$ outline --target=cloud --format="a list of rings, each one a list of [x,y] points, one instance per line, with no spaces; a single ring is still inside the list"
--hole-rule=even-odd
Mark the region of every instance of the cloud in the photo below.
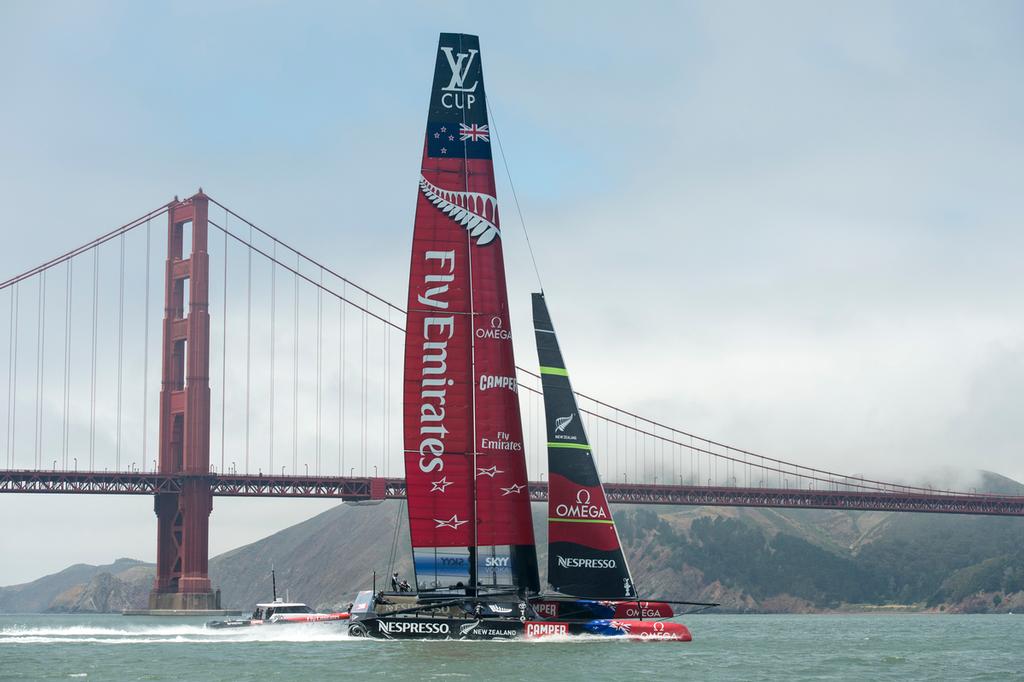
[[[744,3],[654,3],[633,7],[526,4],[488,10],[468,3],[367,7],[180,4],[170,8],[113,3],[84,7],[11,4],[0,27],[0,57],[16,66],[0,75],[8,106],[1,111],[0,190],[9,235],[0,268],[16,273],[199,185],[254,221],[392,301],[404,301],[410,231],[432,53],[438,29],[481,32],[488,91],[575,387],[696,433],[809,465],[916,480],[941,467],[979,466],[1022,479],[1012,395],[1021,388],[1020,268],[1023,160],[1020,9],[1016,4],[874,3],[845,6],[795,2],[761,8]],[[81,540],[75,531],[65,534],[65,554],[0,575],[6,583],[96,554],[95,561],[139,553],[136,538],[152,538],[151,512],[124,514],[119,500],[67,498],[82,514],[119,515],[126,532]],[[505,178],[498,174],[518,361],[535,364],[526,294],[537,287]],[[274,513],[234,526],[220,501],[212,523],[225,548],[271,526]],[[37,533],[54,531],[42,497],[12,495],[1,502]],[[239,508],[293,512],[301,503],[244,501]],[[106,403],[98,416],[108,441],[112,415]],[[263,367],[252,389],[265,398]],[[227,316],[233,330],[241,324],[238,306]]]

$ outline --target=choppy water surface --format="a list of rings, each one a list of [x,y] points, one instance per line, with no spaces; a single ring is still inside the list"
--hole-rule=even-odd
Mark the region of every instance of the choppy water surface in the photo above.
[[[347,638],[339,625],[295,625],[236,631],[208,631],[197,620],[111,616],[0,615],[0,679],[196,680],[339,679],[352,674],[371,679],[627,680],[656,679],[724,680],[845,680],[849,679],[1024,680],[1024,616],[885,615],[855,616],[756,616],[698,615],[684,619],[695,635],[693,643],[643,643],[601,639],[523,642],[381,642]]]

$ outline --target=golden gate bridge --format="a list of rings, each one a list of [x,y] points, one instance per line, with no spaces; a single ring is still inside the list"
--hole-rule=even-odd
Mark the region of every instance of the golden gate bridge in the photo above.
[[[201,191],[186,200],[175,200],[0,284],[0,295],[8,298],[7,385],[0,492],[152,495],[157,519],[157,577],[149,605],[157,609],[214,608],[207,568],[209,517],[214,496],[338,498],[349,502],[403,498],[400,401],[404,311],[252,223]],[[694,435],[585,394],[577,394],[610,501],[619,503],[810,508],[1024,516],[1024,498],[898,484],[804,466]],[[546,438],[538,374],[517,368],[528,466],[539,476],[529,486],[533,501],[546,501]]]

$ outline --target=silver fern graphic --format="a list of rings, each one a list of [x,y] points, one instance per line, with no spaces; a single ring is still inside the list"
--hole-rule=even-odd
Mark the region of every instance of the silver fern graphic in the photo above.
[[[488,244],[501,234],[495,222],[497,214],[497,202],[495,197],[482,193],[444,190],[432,184],[421,175],[420,187],[426,198],[442,211],[466,228],[472,237],[476,238],[478,245],[482,246]]]
[[[560,433],[565,431],[570,424],[573,420],[575,415],[573,414],[567,417],[560,417],[555,419],[555,431]]]

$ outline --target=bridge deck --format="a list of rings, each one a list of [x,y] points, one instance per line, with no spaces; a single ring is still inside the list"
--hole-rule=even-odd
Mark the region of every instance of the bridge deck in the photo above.
[[[610,503],[836,509],[870,511],[915,512],[1017,516],[1024,516],[1024,497],[940,492],[931,493],[874,491],[795,489],[608,483],[605,487]],[[243,475],[208,474],[199,476],[210,481],[213,494],[217,496],[258,497],[336,498],[346,501],[363,501],[405,498],[405,480],[397,478]],[[137,472],[115,472],[23,470],[0,470],[0,493],[117,494],[144,495],[180,491],[184,476]],[[531,500],[547,501],[547,483],[531,482],[529,488]]]

